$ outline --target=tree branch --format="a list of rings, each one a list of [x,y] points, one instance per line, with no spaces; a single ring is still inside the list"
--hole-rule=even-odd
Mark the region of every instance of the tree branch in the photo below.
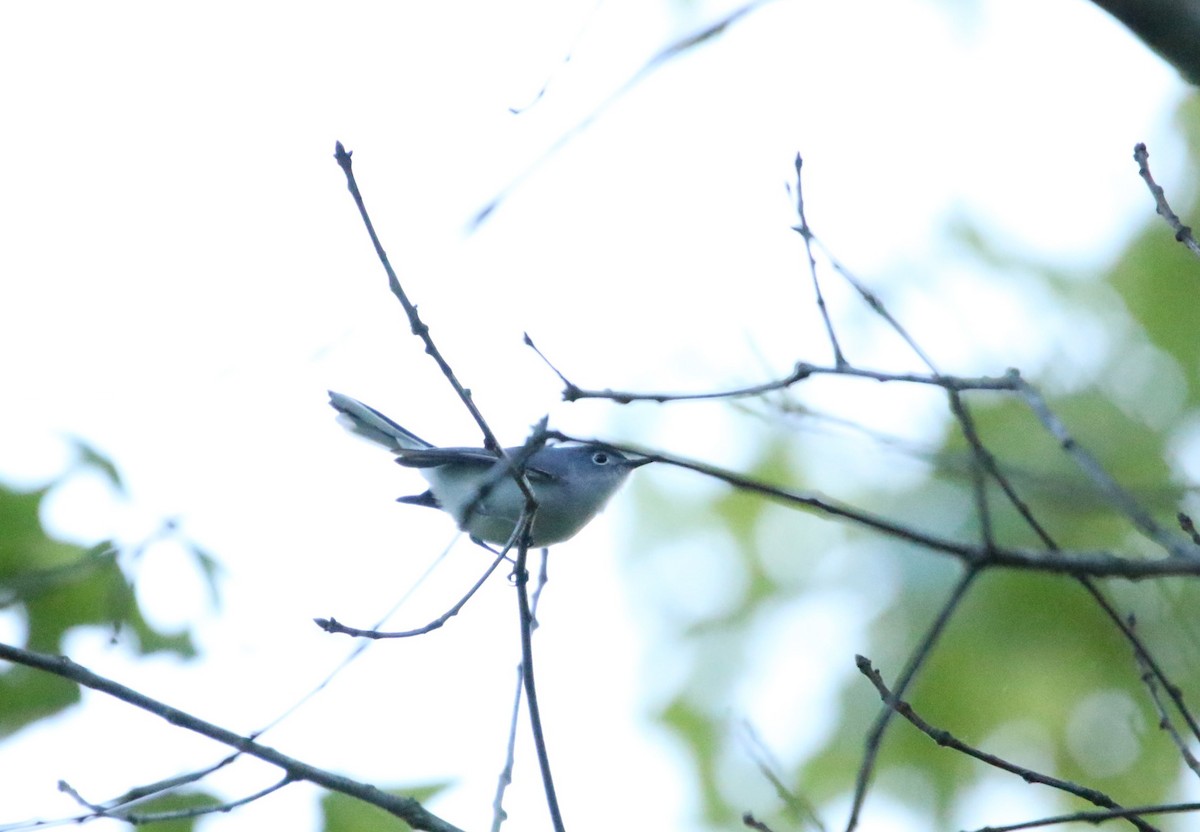
[[[1121,810],[1125,809],[1103,792],[1044,774],[1008,761],[1002,758],[975,748],[956,738],[947,730],[935,728],[918,715],[911,705],[889,690],[880,673],[874,668],[869,659],[859,655],[856,659],[856,665],[861,673],[874,685],[889,710],[898,714],[941,746],[950,748],[996,768],[1015,774],[1027,782],[1046,785],[1077,796],[1104,808]],[[1130,822],[1143,832],[1155,832],[1156,828],[1136,817],[1130,817]]]
[[[377,807],[406,822],[414,829],[426,832],[462,832],[459,828],[428,811],[414,798],[390,795],[371,785],[312,766],[288,755],[182,711],[95,673],[65,657],[43,654],[0,643],[0,658],[12,662],[47,672],[109,695],[162,718],[172,724],[209,738],[280,768],[293,780],[302,780],[357,798]]]
[[[1200,246],[1195,239],[1191,227],[1184,225],[1176,213],[1171,209],[1163,189],[1154,179],[1149,169],[1148,161],[1149,155],[1147,147],[1144,143],[1137,143],[1134,149],[1134,158],[1138,165],[1139,174],[1145,182],[1155,202],[1157,212],[1174,231],[1176,241],[1183,243],[1194,255],[1200,257]]]

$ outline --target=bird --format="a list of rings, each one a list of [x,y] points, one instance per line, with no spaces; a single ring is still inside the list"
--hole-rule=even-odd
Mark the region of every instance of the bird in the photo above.
[[[422,494],[400,497],[397,502],[445,510],[474,540],[503,545],[510,541],[526,504],[526,498],[511,475],[500,475],[496,468],[505,464],[497,453],[484,448],[435,446],[406,429],[377,410],[349,396],[329,390],[330,405],[339,413],[338,421],[354,433],[396,454],[396,463],[419,470],[430,486]],[[547,547],[570,539],[598,514],[635,469],[654,460],[650,457],[633,457],[603,445],[585,442],[541,447],[528,456],[522,467],[537,502],[529,543],[532,547]],[[511,460],[522,448],[505,448]]]

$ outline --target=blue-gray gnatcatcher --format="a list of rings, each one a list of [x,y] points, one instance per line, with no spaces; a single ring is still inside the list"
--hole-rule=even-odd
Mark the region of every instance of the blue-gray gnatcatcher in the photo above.
[[[439,508],[451,515],[462,530],[483,541],[504,545],[511,537],[525,505],[525,497],[510,475],[493,478],[499,457],[484,448],[437,447],[415,435],[372,408],[348,396],[330,391],[330,404],[343,415],[342,422],[355,433],[396,453],[398,464],[419,469],[430,486],[423,494],[399,498],[399,502]],[[633,469],[652,460],[630,458],[615,450],[592,444],[541,447],[530,455],[523,468],[538,504],[531,535],[531,546],[547,547],[571,538],[599,512]],[[490,479],[495,484],[481,497],[481,489]],[[521,449],[505,449],[511,457]]]

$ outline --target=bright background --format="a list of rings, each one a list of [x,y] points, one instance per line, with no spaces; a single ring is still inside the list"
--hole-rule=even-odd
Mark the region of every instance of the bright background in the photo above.
[[[1054,354],[1089,361],[1088,328],[982,269],[945,229],[952,224],[984,227],[993,244],[1086,272],[1117,251],[1151,208],[1131,158],[1134,142],[1147,141],[1161,183],[1178,178],[1183,152],[1169,118],[1185,90],[1172,71],[1083,0],[772,2],[643,79],[553,155],[545,150],[601,104],[662,47],[732,10],[733,5],[611,2],[263,4],[9,4],[0,9],[2,215],[0,476],[13,487],[40,486],[71,464],[68,434],[83,437],[118,462],[130,492],[122,499],[96,477],[76,476],[47,502],[45,521],[67,540],[142,540],[167,516],[223,563],[221,608],[212,608],[199,573],[179,547],[161,544],[136,565],[138,598],[157,627],[193,628],[205,654],[199,663],[137,659],[100,629],[75,632],[67,653],[90,668],[236,731],[254,731],[316,685],[354,645],[311,625],[315,615],[369,627],[403,595],[455,537],[445,518],[391,502],[421,483],[339,429],[324,399],[328,387],[359,397],[434,441],[473,442],[472,423],[404,324],[331,155],[335,139],[346,143],[383,244],[440,346],[500,436],[514,443],[545,412],[558,429],[633,442],[736,467],[754,450],[721,406],[660,409],[560,403],[556,379],[520,341],[524,331],[579,385],[650,390],[708,390],[782,374],[798,359],[828,362],[785,186],[801,151],[809,220],[834,252],[879,291],[947,372],[1035,371]],[[638,544],[628,535],[631,488],[581,536],[555,551],[536,644],[542,698],[565,816],[579,828],[689,828],[695,810],[677,747],[643,717],[670,666],[654,651],[655,607],[718,591],[700,562],[681,560],[672,598],[629,584]],[[418,640],[377,644],[263,741],[312,763],[385,784],[457,781],[431,809],[467,829],[486,826],[508,725],[518,648],[512,591],[498,578],[447,628]],[[55,790],[61,777],[95,801],[213,760],[225,752],[103,697],[85,696],[84,706],[0,744],[4,822],[74,815],[78,808]],[[415,627],[451,605],[486,563],[462,540],[390,624]],[[311,828],[313,791],[299,786],[210,822],[213,829]],[[834,282],[829,297],[853,361],[900,368],[894,345],[862,328],[867,317]],[[813,405],[909,436],[931,432],[926,402],[899,397],[885,412],[864,413],[857,399],[817,399]],[[822,715],[757,693],[756,727],[799,755]],[[515,829],[543,824],[540,787],[523,733],[516,782],[506,803]],[[539,165],[477,232],[468,231],[470,216],[533,163]],[[216,781],[232,799],[274,778],[250,764]],[[671,470],[636,474],[692,495],[715,487]],[[821,635],[828,655],[847,655],[855,639],[851,624]],[[829,683],[807,664],[803,686],[816,704]],[[0,638],[20,642],[19,618],[0,612]],[[871,829],[918,829],[884,813]]]

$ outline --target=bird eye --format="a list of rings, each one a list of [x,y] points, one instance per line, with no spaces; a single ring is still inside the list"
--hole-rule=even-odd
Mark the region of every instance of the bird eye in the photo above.
[[[609,453],[602,451],[595,451],[591,457],[593,462],[598,465],[605,465],[609,463],[610,459]]]

